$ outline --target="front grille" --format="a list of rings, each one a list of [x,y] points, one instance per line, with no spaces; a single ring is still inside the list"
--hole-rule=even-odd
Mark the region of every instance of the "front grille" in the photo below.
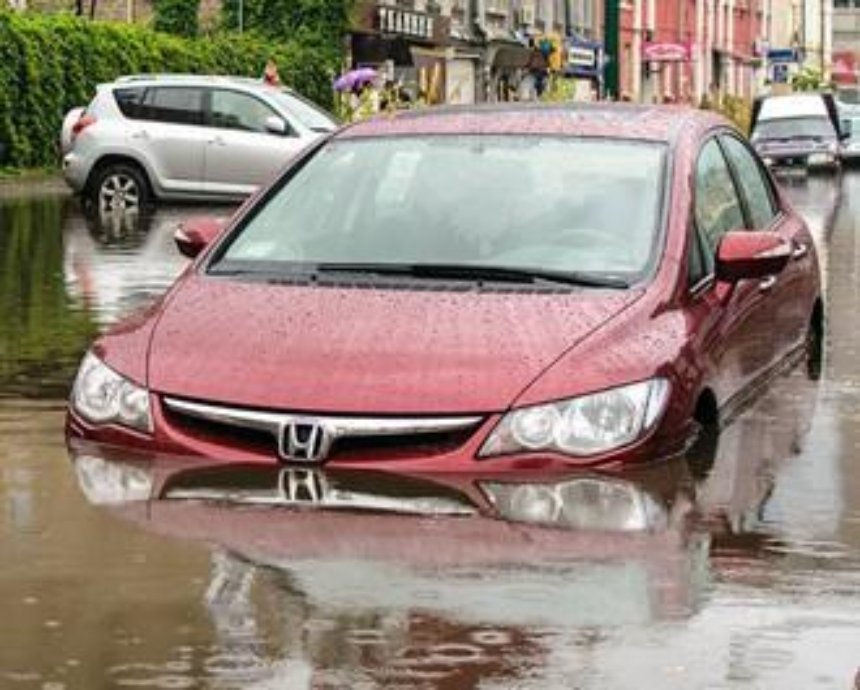
[[[195,439],[234,449],[254,452],[284,459],[284,424],[320,425],[331,437],[320,462],[336,459],[346,461],[371,460],[391,460],[439,455],[451,452],[465,444],[481,423],[481,417],[350,417],[327,415],[312,415],[222,406],[170,398],[163,398],[165,416],[171,425]]]

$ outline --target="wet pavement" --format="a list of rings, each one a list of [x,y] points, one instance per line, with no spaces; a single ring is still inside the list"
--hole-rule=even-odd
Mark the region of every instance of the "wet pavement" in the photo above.
[[[835,181],[823,177],[790,183],[790,196],[816,232],[825,276],[828,321],[822,375],[812,378],[803,364],[781,378],[692,465],[684,461],[604,475],[575,474],[525,486],[437,477],[390,483],[346,475],[329,476],[325,493],[339,504],[327,512],[271,506],[289,499],[301,503],[322,487],[283,470],[223,473],[130,456],[106,457],[83,446],[67,452],[63,435],[63,400],[81,354],[98,330],[158,296],[185,264],[171,243],[177,221],[206,209],[165,208],[149,218],[86,219],[59,186],[1,191],[0,204],[0,688],[76,688],[614,688],[851,689],[860,664],[860,272],[860,173]],[[154,491],[169,501],[115,503]],[[404,507],[415,513],[446,512],[445,516],[397,514]]]

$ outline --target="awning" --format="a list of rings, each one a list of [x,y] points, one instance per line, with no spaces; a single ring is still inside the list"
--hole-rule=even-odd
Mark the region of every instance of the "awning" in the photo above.
[[[856,55],[853,51],[833,51],[832,75],[833,81],[838,84],[847,85],[858,84],[858,63]]]
[[[409,41],[402,37],[395,37],[389,38],[376,34],[352,33],[351,40],[352,61],[354,66],[365,65],[379,65],[388,60],[392,60],[396,66],[413,66],[413,61]]]
[[[521,69],[526,67],[529,63],[532,51],[524,46],[517,43],[498,43],[489,45],[486,55],[486,62],[494,68],[505,69]]]

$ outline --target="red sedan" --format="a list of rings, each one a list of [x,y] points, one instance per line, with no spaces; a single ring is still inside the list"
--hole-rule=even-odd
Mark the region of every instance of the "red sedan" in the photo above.
[[[815,245],[802,219],[789,207],[751,147],[727,122],[711,114],[678,108],[565,105],[430,110],[348,126],[298,157],[275,182],[245,205],[225,229],[206,218],[187,223],[176,235],[181,251],[197,258],[156,306],[101,337],[85,357],[71,395],[67,432],[73,438],[226,462],[257,462],[416,472],[543,470],[638,461],[674,455],[686,448],[700,428],[732,415],[757,387],[821,334],[823,314]]]

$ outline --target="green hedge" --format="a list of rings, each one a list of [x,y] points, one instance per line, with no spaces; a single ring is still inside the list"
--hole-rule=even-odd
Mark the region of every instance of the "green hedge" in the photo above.
[[[248,34],[228,34],[196,39],[186,39],[159,33],[134,25],[94,22],[69,16],[21,14],[0,10],[0,167],[39,167],[56,165],[58,161],[58,142],[63,116],[71,108],[88,104],[98,83],[111,81],[121,74],[160,72],[206,73],[260,76],[268,56],[276,60],[282,81],[326,108],[332,108],[331,80],[338,67],[338,53],[332,46],[293,42],[273,43]]]

